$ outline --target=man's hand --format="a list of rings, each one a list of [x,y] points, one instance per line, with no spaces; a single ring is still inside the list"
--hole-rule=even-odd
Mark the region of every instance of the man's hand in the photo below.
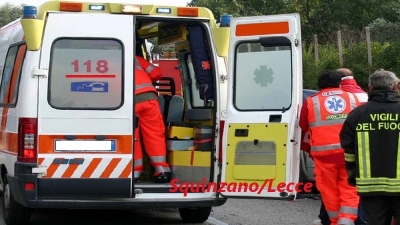
[[[353,170],[347,170],[348,178],[347,180],[349,185],[352,186],[356,187],[354,186],[356,186],[356,182],[355,171]]]

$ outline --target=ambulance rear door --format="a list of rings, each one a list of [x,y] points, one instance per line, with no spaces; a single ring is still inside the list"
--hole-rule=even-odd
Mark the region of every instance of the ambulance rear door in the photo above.
[[[134,125],[133,86],[134,50],[135,52],[134,37],[135,16],[126,15],[95,13],[49,13],[45,27],[39,71],[35,73],[39,83],[38,136],[38,163],[43,172],[38,181],[38,197],[42,199],[59,199],[66,198],[73,199],[124,198],[132,197],[133,141]]]
[[[298,181],[299,167],[299,141],[300,131],[298,127],[299,112],[301,108],[302,88],[302,53],[300,23],[299,14],[288,14],[268,16],[232,18],[230,26],[231,30],[228,66],[228,78],[227,115],[223,140],[223,155],[222,182],[221,186],[226,188],[221,194],[225,196],[242,196],[284,198],[292,196],[296,193],[295,186]]]

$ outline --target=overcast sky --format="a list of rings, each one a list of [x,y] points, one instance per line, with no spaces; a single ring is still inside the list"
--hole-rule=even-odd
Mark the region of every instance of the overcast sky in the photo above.
[[[180,6],[186,6],[187,2],[189,2],[192,0],[139,0],[135,1],[129,0],[101,0],[103,1],[96,0],[92,0],[91,3],[99,2],[104,3],[102,2],[119,3],[130,3],[134,2],[137,4],[155,4],[164,5],[169,6],[167,5]],[[47,1],[45,0],[0,0],[0,5],[3,3],[8,2],[15,5],[19,5],[24,3],[28,5],[38,5],[43,3]],[[72,1],[80,1],[78,0],[69,0]],[[87,2],[87,0],[85,1],[83,2]]]

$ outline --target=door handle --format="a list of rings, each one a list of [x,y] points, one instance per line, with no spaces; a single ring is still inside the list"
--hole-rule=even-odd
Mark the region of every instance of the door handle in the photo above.
[[[106,136],[104,135],[96,135],[94,136],[96,140],[105,140],[106,138]]]
[[[248,129],[235,129],[235,136],[238,137],[248,137]]]
[[[66,135],[63,137],[67,140],[73,140],[77,138],[75,135]]]
[[[269,120],[269,122],[281,122],[282,118],[282,115],[270,115]]]

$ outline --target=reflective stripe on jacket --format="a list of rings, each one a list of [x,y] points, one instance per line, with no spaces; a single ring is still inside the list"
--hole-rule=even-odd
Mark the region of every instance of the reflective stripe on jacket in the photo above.
[[[355,95],[344,91],[339,88],[331,88],[327,89],[323,89],[317,94],[308,98],[306,102],[309,112],[308,117],[310,136],[311,156],[323,156],[342,153],[344,152],[340,145],[340,140],[339,135],[342,125],[350,112],[357,106],[360,104]]]
[[[158,80],[162,77],[162,72],[160,68],[152,64],[143,58],[139,56],[135,56],[135,95],[140,94],[146,92],[153,92],[157,94],[159,94],[152,83]]]
[[[345,151],[345,159],[350,181],[356,186],[360,196],[371,196],[375,195],[400,196],[400,98],[396,90],[376,90],[369,92],[369,101],[352,112],[346,120],[340,133],[341,143]]]

